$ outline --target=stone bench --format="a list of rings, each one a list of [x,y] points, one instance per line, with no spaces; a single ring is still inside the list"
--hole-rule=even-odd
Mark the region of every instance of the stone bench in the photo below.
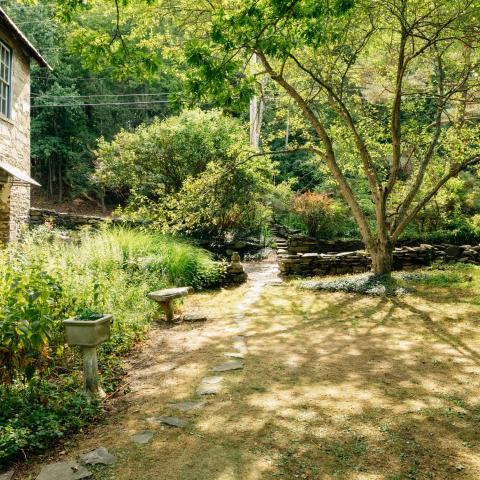
[[[165,289],[149,293],[148,297],[154,301],[160,304],[165,313],[167,321],[173,321],[174,317],[173,300],[186,296],[193,291],[193,287],[180,287],[178,288]]]

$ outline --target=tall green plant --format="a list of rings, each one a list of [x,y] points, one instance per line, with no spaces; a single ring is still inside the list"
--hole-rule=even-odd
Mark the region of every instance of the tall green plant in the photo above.
[[[10,385],[17,379],[24,381],[29,381],[37,374],[41,374],[48,368],[51,357],[50,343],[56,331],[55,317],[62,311],[60,302],[62,291],[57,279],[45,272],[41,261],[4,251],[0,253],[1,266],[0,271],[0,384]]]

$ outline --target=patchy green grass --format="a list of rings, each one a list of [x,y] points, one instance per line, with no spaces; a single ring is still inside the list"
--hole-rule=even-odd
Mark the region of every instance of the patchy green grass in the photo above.
[[[276,479],[337,480],[477,480],[480,476],[480,440],[478,434],[480,423],[480,338],[478,294],[480,271],[478,267],[467,267],[472,281],[460,281],[448,287],[429,284],[410,278],[411,294],[402,297],[368,296],[342,292],[315,292],[296,289],[294,284],[266,288],[260,300],[247,312],[249,353],[244,371],[225,374],[223,393],[208,400],[204,408],[181,415],[190,420],[186,429],[158,428],[151,444],[138,448],[131,445],[127,436],[147,427],[146,418],[152,415],[179,415],[168,404],[174,400],[183,401],[195,398],[195,389],[213,365],[224,361],[223,352],[231,350],[232,333],[227,331],[246,287],[188,298],[186,306],[208,312],[210,320],[202,325],[186,325],[155,331],[136,358],[128,376],[133,390],[127,398],[130,408],[111,417],[107,425],[99,426],[93,434],[78,439],[78,446],[67,454],[71,457],[102,444],[120,455],[120,464],[95,476],[97,480],[128,480],[132,478],[174,480],[265,480]]]
[[[297,280],[293,283],[304,289],[323,291],[355,293],[378,296],[395,296],[408,294],[417,285],[440,287],[460,286],[472,282],[477,269],[476,265],[458,263],[449,265],[439,264],[412,272],[394,272],[391,276],[377,275],[369,273],[328,277],[314,277],[308,281]]]

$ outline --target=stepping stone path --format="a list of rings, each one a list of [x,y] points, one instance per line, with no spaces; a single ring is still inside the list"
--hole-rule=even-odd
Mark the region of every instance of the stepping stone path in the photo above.
[[[240,361],[230,361],[232,362],[227,362],[216,366],[212,368],[212,371],[219,372],[225,372],[235,370],[243,369],[244,367],[244,363]]]
[[[183,402],[171,404],[169,405],[173,408],[175,408],[181,411],[187,412],[193,409],[199,408],[205,405],[206,402],[200,401],[198,402]]]
[[[145,430],[136,434],[131,437],[131,442],[142,445],[147,444],[150,442],[153,437],[155,432],[154,432],[150,430]]]
[[[93,477],[92,473],[83,466],[73,461],[63,461],[44,466],[36,480],[79,480]]]
[[[245,339],[247,335],[237,335],[244,332],[250,323],[245,317],[245,313],[236,313],[232,317],[237,326],[227,328],[227,332],[238,334],[232,337],[233,347],[237,352],[225,352],[224,356],[235,359],[213,367],[212,372],[226,372],[244,369],[243,359],[248,352],[248,348]],[[79,480],[93,477],[92,473],[84,466],[74,461],[63,461],[44,466],[36,480]],[[270,266],[265,269],[252,273],[251,286],[241,303],[236,306],[240,310],[244,310],[258,300],[265,285],[277,285],[282,283],[277,274],[279,268]],[[164,290],[150,293],[148,297],[159,303],[165,311],[167,320],[173,320],[173,299],[187,295],[191,290],[190,286],[185,288]],[[79,457],[85,465],[94,465],[98,464],[111,465],[117,463],[117,458],[104,447],[100,447]],[[201,383],[195,392],[200,396],[215,395],[221,392],[223,376],[210,376],[202,379]],[[148,418],[146,422],[166,425],[179,428],[183,428],[188,425],[188,421],[178,417],[161,416]],[[156,433],[151,430],[143,430],[129,437],[131,442],[140,445],[148,444]],[[202,401],[170,403],[170,407],[185,412],[204,406],[206,402]],[[186,315],[183,319],[187,321],[204,321],[204,317]],[[11,480],[14,472],[10,471],[0,474],[0,480]],[[255,332],[250,332],[248,336],[252,336]],[[286,245],[278,245],[285,248]]]
[[[103,464],[104,465],[112,465],[116,463],[118,459],[114,455],[110,454],[108,450],[104,447],[100,447],[83,455],[80,455],[80,459],[84,464],[89,465]]]

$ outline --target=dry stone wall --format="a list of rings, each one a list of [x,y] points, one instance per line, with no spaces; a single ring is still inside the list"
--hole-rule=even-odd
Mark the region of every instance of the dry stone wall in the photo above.
[[[105,218],[97,216],[81,215],[70,213],[57,212],[57,211],[48,209],[30,208],[30,225],[35,226],[41,225],[47,222],[51,222],[56,226],[69,229],[73,229],[87,225],[96,226],[105,221]]]
[[[292,254],[303,253],[332,253],[349,252],[364,249],[364,243],[360,240],[318,240],[314,238],[308,237],[302,234],[296,234],[288,236],[287,247],[288,252]]]
[[[324,253],[300,253],[296,254],[280,253],[278,257],[279,268],[282,276],[320,276],[369,272],[371,265],[371,259],[365,251],[351,251],[349,252],[322,254]],[[480,245],[476,246],[466,245],[460,246],[448,244],[429,245],[425,244],[417,247],[403,247],[395,249],[393,255],[394,262],[393,266],[394,270],[412,269],[428,265],[435,261],[452,262],[462,262],[480,265]]]

